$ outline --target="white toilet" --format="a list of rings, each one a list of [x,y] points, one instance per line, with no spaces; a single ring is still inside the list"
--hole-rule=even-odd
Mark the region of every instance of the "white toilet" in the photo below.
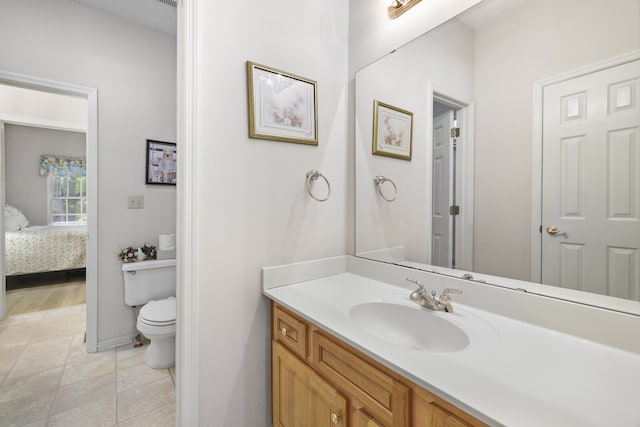
[[[152,368],[167,368],[175,365],[176,302],[175,296],[176,290],[176,259],[170,259],[134,262],[121,264],[124,277],[124,302],[130,306],[141,306],[136,325],[138,331],[151,341],[147,351],[147,365]]]

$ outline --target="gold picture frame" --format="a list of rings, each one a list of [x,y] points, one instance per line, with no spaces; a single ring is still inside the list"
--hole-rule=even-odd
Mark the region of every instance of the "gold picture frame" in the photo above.
[[[406,160],[411,160],[412,150],[412,135],[413,113],[384,103],[374,99],[373,141],[372,148],[372,154]]]
[[[249,134],[251,138],[263,139],[314,145],[318,145],[317,120],[317,85],[315,81],[252,62],[247,60],[249,111]]]

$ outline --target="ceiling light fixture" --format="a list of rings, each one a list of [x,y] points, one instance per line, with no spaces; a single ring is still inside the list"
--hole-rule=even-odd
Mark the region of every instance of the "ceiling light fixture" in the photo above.
[[[397,18],[407,11],[422,0],[392,0],[392,4],[388,8],[388,13],[389,19],[395,19]]]

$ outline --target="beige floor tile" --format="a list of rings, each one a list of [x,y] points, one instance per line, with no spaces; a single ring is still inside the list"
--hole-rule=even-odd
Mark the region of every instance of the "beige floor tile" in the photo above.
[[[40,421],[45,419],[47,415],[53,399],[55,395],[55,390],[51,390],[37,395],[8,402],[0,405],[0,425],[4,427],[23,426]]]
[[[67,364],[62,378],[61,385],[65,385],[115,372],[115,358],[111,357],[101,357],[82,363],[68,366]]]
[[[25,314],[13,315],[9,316],[2,320],[0,320],[0,329],[7,327],[19,325],[33,324],[37,324],[43,320],[46,315],[46,311],[37,311],[39,312],[23,313]]]
[[[23,358],[30,358],[34,357],[54,354],[58,355],[62,354],[65,355],[69,352],[71,341],[70,337],[65,337],[61,338],[57,337],[46,337],[43,339],[31,339],[20,357]]]
[[[76,334],[84,334],[85,333],[87,328],[86,321],[82,321],[78,323],[76,327]]]
[[[8,373],[12,367],[13,366],[13,362],[0,362],[0,384],[2,384]]]
[[[108,427],[115,426],[116,422],[116,401],[115,395],[105,399],[90,403],[84,406],[80,407],[54,415],[49,424],[50,427],[84,427],[88,426],[95,427]]]
[[[34,317],[28,317],[24,315],[18,315],[14,316],[9,316],[4,319],[0,321],[0,333],[12,330],[20,329],[25,330],[32,330],[42,323],[42,318]]]
[[[118,421],[123,421],[146,413],[164,406],[175,402],[175,391],[170,377],[165,378],[133,389],[118,393]]]
[[[66,356],[64,353],[58,354],[53,353],[49,355],[44,354],[40,354],[33,356],[27,356],[23,353],[18,359],[13,367],[6,377],[5,382],[13,378],[25,377],[56,368],[62,367],[64,364]]]
[[[24,427],[46,427],[48,419],[46,418],[35,422],[23,425],[21,426]]]
[[[1,385],[7,373],[11,370],[15,363],[26,347],[26,345],[21,345],[17,346],[7,347],[0,345],[0,383]]]
[[[16,326],[6,328],[0,332],[0,341],[2,348],[9,347],[19,346],[27,344],[37,327],[37,325],[29,326],[25,327],[25,326],[16,325]]]
[[[72,347],[81,347],[86,348],[85,335],[84,331],[81,333],[76,333],[74,336],[72,343]]]
[[[171,376],[174,386],[176,385],[175,368],[176,367],[171,367],[173,368],[169,368],[169,372]]]
[[[69,366],[81,364],[91,362],[98,360],[108,360],[113,363],[114,368],[115,366],[115,350],[110,350],[93,353],[87,353],[84,345],[80,346],[72,346],[66,361],[66,365]]]
[[[176,427],[176,421],[175,404],[172,403],[150,412],[130,419],[119,423],[119,427]]]
[[[75,335],[76,326],[76,322],[59,322],[57,323],[39,326],[31,335],[31,341],[38,340],[50,340],[58,338],[68,338],[70,343]]]
[[[133,345],[128,345],[116,349],[117,359],[117,363],[118,369],[127,368],[142,362],[146,362],[146,351],[149,345],[145,345],[140,347],[134,348]]]
[[[58,385],[62,372],[62,368],[57,368],[49,370],[29,376],[10,379],[7,379],[0,387],[0,403],[3,403],[38,394],[48,390],[55,389]]]
[[[45,320],[48,321],[59,319],[70,319],[81,320],[83,312],[84,304],[74,305],[46,310]]]
[[[99,400],[107,399],[115,394],[116,386],[116,378],[115,373],[112,373],[80,381],[60,387],[53,411],[54,414],[65,412],[73,409],[78,408]]]
[[[148,367],[144,361],[142,362],[127,368],[119,370],[117,376],[118,392],[120,392],[164,378],[169,377],[168,369],[155,369]]]

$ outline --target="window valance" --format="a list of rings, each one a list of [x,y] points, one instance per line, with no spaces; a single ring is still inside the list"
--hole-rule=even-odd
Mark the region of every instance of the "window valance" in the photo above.
[[[45,176],[54,175],[60,177],[86,177],[86,158],[72,157],[57,155],[41,155],[40,160],[40,176]]]

